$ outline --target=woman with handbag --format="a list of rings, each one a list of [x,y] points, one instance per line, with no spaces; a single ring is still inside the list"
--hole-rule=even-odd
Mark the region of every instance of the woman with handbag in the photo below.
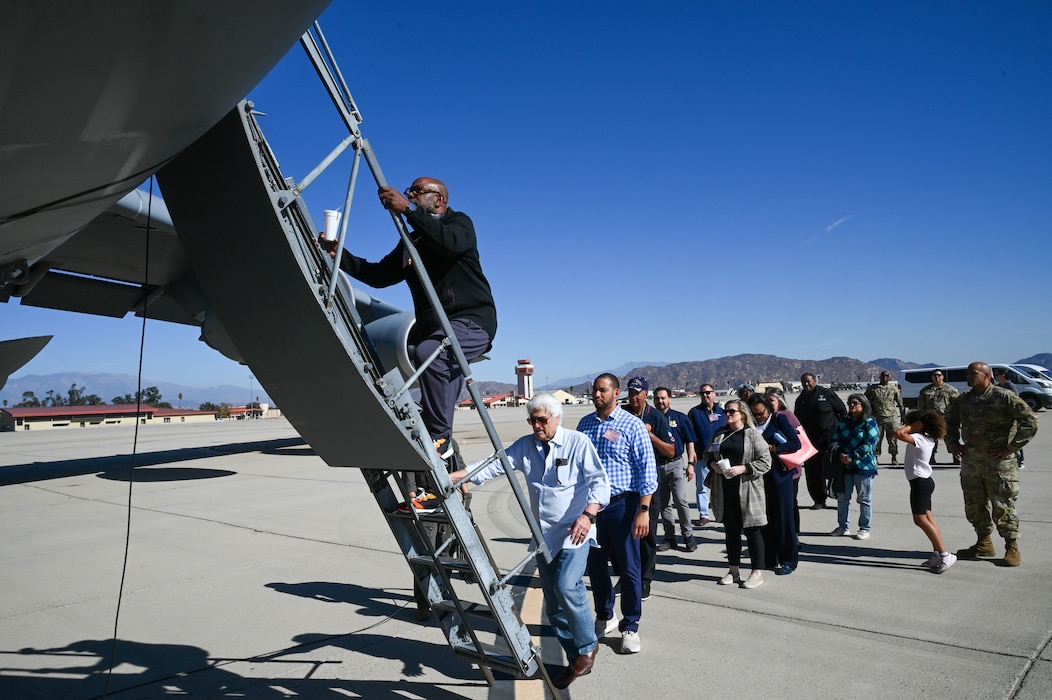
[[[831,441],[838,445],[837,458],[843,469],[843,487],[837,491],[838,505],[838,527],[831,533],[835,536],[850,536],[850,526],[849,517],[851,496],[857,491],[860,509],[859,526],[855,539],[864,540],[869,538],[871,530],[872,506],[872,481],[877,473],[875,450],[880,434],[878,424],[870,415],[870,403],[863,394],[852,393],[847,400],[848,416],[838,424]]]
[[[767,521],[763,476],[771,467],[770,453],[759,431],[752,427],[752,416],[742,401],[732,400],[725,403],[726,424],[715,436],[704,457],[710,468],[710,506],[714,519],[724,524],[729,571],[718,582],[721,586],[737,583],[743,588],[751,589],[763,584],[764,542],[761,532]],[[741,539],[743,532],[747,538],[752,569],[750,576],[743,581],[740,575]]]
[[[807,434],[797,416],[790,410],[785,402],[783,390],[776,387],[769,387],[764,393],[774,401],[772,409],[777,413],[785,417],[793,427],[801,443],[801,449],[793,453],[785,453],[793,455],[788,459],[782,459],[786,466],[795,466],[792,470],[793,516],[796,532],[800,533],[800,509],[798,503],[799,484],[804,470],[804,462],[818,454],[818,450],[813,446]]]
[[[798,563],[798,532],[794,520],[793,474],[796,470],[782,461],[780,455],[798,452],[801,448],[801,443],[796,431],[787,418],[776,411],[777,397],[755,395],[748,400],[749,410],[771,454],[772,468],[764,474],[764,482],[768,525],[763,530],[766,559],[765,568],[773,569],[776,575],[788,575],[796,570]]]

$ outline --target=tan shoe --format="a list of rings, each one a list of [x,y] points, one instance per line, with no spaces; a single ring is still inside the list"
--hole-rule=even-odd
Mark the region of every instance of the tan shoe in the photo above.
[[[980,557],[991,558],[996,557],[996,552],[990,536],[988,535],[979,538],[975,544],[968,548],[958,550],[957,555],[959,559],[975,559]]]
[[[1017,540],[1013,539],[1006,539],[1006,549],[1005,554],[1002,560],[1003,565],[1013,567],[1020,566],[1021,562],[1021,555],[1018,548]]]

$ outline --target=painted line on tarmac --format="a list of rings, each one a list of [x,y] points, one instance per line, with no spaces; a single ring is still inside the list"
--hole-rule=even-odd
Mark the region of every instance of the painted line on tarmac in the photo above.
[[[526,589],[520,611],[522,622],[527,625],[535,625],[538,630],[541,622],[541,614],[543,603],[543,593],[540,587],[531,585]],[[543,700],[545,696],[545,686],[542,679],[519,679],[514,682],[514,699],[519,700]],[[540,637],[535,635],[530,638],[535,647],[540,648]],[[540,664],[544,661],[539,659]]]

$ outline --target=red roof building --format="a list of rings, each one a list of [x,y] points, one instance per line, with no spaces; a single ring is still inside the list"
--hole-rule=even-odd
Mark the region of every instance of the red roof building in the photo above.
[[[0,409],[0,432],[18,430],[43,429],[131,424],[138,419],[143,425],[150,422],[167,423],[203,422],[216,420],[216,412],[184,409],[157,408],[147,405],[124,404],[112,405],[24,407],[10,407]]]

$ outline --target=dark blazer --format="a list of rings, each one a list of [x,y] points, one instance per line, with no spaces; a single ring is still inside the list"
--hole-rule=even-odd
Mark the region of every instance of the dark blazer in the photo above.
[[[787,469],[778,456],[780,454],[792,453],[798,451],[802,446],[796,430],[785,415],[778,413],[773,413],[762,435],[767,444],[776,446],[776,451],[772,456],[772,466],[771,471],[772,477],[779,481],[783,478],[791,479],[793,470]],[[785,439],[784,444],[775,439],[775,433],[780,433]]]

